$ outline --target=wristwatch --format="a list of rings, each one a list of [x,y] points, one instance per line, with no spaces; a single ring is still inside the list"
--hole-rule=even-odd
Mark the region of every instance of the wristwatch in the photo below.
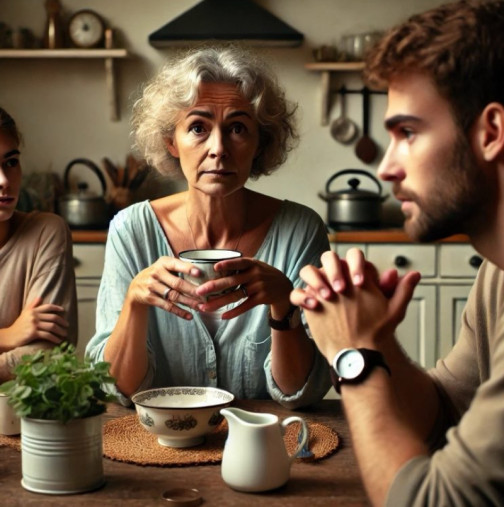
[[[300,311],[298,306],[291,304],[288,312],[283,319],[279,320],[274,319],[271,314],[271,309],[269,309],[268,314],[268,318],[269,326],[273,329],[281,331],[294,329],[300,325],[301,319]]]
[[[365,348],[345,348],[336,354],[332,362],[333,369],[337,377],[332,376],[334,386],[337,392],[340,393],[341,384],[358,384],[365,380],[371,371],[377,366],[383,367],[391,376],[391,370],[386,363],[384,357],[379,351]]]

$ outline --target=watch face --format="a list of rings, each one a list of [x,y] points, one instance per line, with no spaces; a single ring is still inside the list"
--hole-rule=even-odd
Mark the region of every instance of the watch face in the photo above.
[[[356,349],[344,349],[337,356],[334,363],[334,369],[339,376],[344,379],[353,379],[358,377],[364,369],[365,363],[363,355]]]
[[[104,25],[102,20],[99,15],[92,11],[88,10],[83,10],[76,13],[71,19],[68,26],[69,35],[73,43],[79,47],[88,48],[94,47],[102,40],[104,32]]]

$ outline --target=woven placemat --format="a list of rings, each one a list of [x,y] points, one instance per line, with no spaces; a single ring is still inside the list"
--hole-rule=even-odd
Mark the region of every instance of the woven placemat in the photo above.
[[[168,466],[181,466],[215,464],[222,460],[222,453],[228,429],[226,420],[222,421],[216,429],[206,437],[205,443],[196,447],[181,449],[161,446],[157,441],[157,437],[144,429],[139,422],[137,415],[133,414],[112,420],[105,423],[103,440],[104,456],[110,459],[139,465]],[[310,449],[314,455],[311,461],[319,460],[332,454],[338,449],[340,440],[336,432],[322,424],[308,422],[310,436],[309,441]],[[292,454],[297,445],[297,437],[300,425],[296,422],[287,426],[284,438],[288,453]],[[306,461],[300,459],[296,461]]]
[[[13,448],[17,450],[17,451],[21,451],[21,442],[20,435],[13,436],[1,435],[0,436],[0,447],[5,446]]]
[[[181,466],[215,464],[222,460],[222,452],[228,429],[226,420],[222,421],[215,431],[208,435],[204,444],[193,448],[179,449],[164,447],[158,444],[156,436],[146,431],[140,424],[136,413],[109,421],[104,424],[103,441],[104,456],[110,459],[140,465],[169,466]],[[310,461],[316,461],[327,457],[335,453],[341,443],[337,433],[323,424],[308,422],[309,434],[309,446],[313,456]],[[297,446],[297,437],[299,430],[299,424],[293,423],[288,426],[284,438],[288,453],[292,454]],[[19,435],[15,436],[0,435],[0,446],[6,446],[21,451],[21,440]],[[297,461],[308,461],[307,459],[297,459]]]

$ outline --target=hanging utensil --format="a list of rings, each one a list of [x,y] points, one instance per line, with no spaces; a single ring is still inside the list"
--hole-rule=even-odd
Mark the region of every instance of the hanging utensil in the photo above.
[[[356,145],[355,152],[357,157],[365,163],[370,164],[375,160],[378,153],[378,149],[376,143],[369,137],[369,99],[370,93],[368,88],[364,87],[362,91],[363,99],[363,134]]]
[[[343,144],[349,144],[354,140],[357,134],[357,126],[351,119],[346,116],[346,89],[344,86],[340,89],[339,93],[341,97],[341,107],[340,116],[331,122],[330,130],[331,136],[337,141]]]
[[[149,170],[148,166],[145,167],[140,169],[140,167],[138,170],[135,175],[131,180],[129,186],[129,190],[133,191],[137,190],[143,182],[147,176],[149,172]]]
[[[138,166],[139,166],[138,162],[134,156],[130,153],[127,156],[126,163],[126,167],[128,170],[128,174],[129,178],[127,187],[128,185],[128,188],[130,184],[135,177],[138,171]]]
[[[105,157],[102,158],[102,163],[104,168],[108,175],[111,181],[114,186],[118,186],[118,180],[117,169],[115,165],[109,158]]]

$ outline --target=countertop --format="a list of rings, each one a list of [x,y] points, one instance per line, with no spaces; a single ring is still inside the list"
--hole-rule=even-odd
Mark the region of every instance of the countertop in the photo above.
[[[402,229],[378,229],[376,230],[359,230],[331,232],[328,235],[330,242],[339,243],[411,243],[410,239]],[[72,238],[74,243],[105,243],[107,236],[107,230],[72,230]],[[468,238],[464,235],[455,235],[440,241],[443,243],[468,243]]]
[[[107,230],[71,230],[72,237],[73,243],[105,243],[107,236]]]
[[[214,507],[247,507],[258,504],[274,507],[335,506],[369,507],[351,444],[348,426],[344,417],[340,400],[324,400],[308,408],[295,412],[309,423],[323,425],[336,432],[340,440],[340,448],[332,455],[314,462],[295,460],[290,471],[290,478],[284,486],[272,491],[252,494],[236,491],[227,486],[222,479],[220,462],[212,465],[163,467],[159,466],[143,466],[105,458],[103,464],[106,483],[101,489],[87,493],[68,495],[45,495],[30,493],[21,486],[22,469],[20,452],[11,447],[0,447],[0,470],[2,498],[2,505],[15,506],[81,506],[100,505],[130,507],[170,505],[161,497],[164,491],[174,488],[197,488],[203,498],[203,506]],[[295,413],[270,400],[235,400],[234,405],[251,412],[275,414],[283,421]],[[133,409],[111,404],[104,416],[105,421],[134,414]],[[193,453],[198,453],[198,448],[194,447]]]
[[[359,230],[351,231],[344,231],[330,232],[328,235],[330,242],[339,243],[413,243],[403,229],[398,228],[396,229]],[[470,241],[467,236],[459,234],[457,235],[451,236],[440,241],[442,243],[466,243]]]

